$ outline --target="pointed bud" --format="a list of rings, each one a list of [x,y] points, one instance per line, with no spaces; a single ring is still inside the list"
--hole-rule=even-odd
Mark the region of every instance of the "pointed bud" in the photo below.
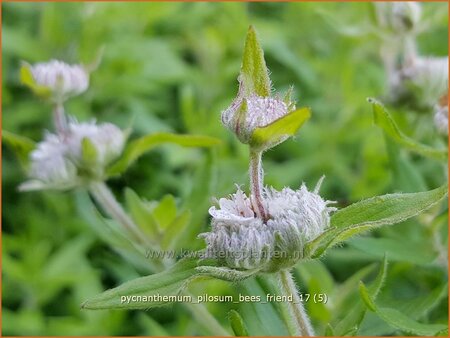
[[[245,45],[241,71],[238,79],[239,89],[237,96],[229,107],[222,112],[222,123],[229,129],[234,132],[241,142],[250,145],[254,150],[264,151],[282,142],[295,133],[309,116],[309,110],[304,109],[299,112],[295,110],[295,104],[290,98],[291,88],[284,101],[276,95],[271,96],[271,83],[268,70],[265,63],[263,51],[257,39],[255,29],[250,25]]]

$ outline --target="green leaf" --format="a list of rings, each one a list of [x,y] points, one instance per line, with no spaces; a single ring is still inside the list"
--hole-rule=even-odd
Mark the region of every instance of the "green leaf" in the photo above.
[[[177,248],[177,244],[180,237],[183,233],[183,231],[187,226],[190,222],[191,218],[191,210],[185,210],[178,215],[166,228],[161,241],[161,248],[166,249],[173,248],[171,249]]]
[[[81,152],[83,163],[86,165],[93,165],[97,162],[98,156],[98,152],[95,146],[91,141],[89,138],[85,137],[82,139],[81,146]]]
[[[367,100],[372,104],[374,120],[375,124],[382,128],[386,134],[398,143],[410,150],[424,156],[433,158],[441,160],[447,160],[448,156],[448,149],[436,149],[427,145],[422,144],[417,142],[404,134],[399,128],[393,119],[382,104],[376,100],[371,98],[372,99]]]
[[[417,215],[436,204],[447,195],[447,186],[446,184],[436,189],[424,192],[400,194],[390,194],[371,198],[358,202],[338,211],[331,217],[330,228],[319,236],[307,243],[304,249],[304,257],[311,258],[317,258],[324,254],[326,250],[335,245],[346,240],[351,237],[366,231],[385,225],[390,225],[402,222]]]
[[[21,163],[22,167],[26,169],[28,167],[29,157],[30,152],[34,150],[36,145],[34,141],[30,139],[10,132],[2,129],[2,141],[10,147],[16,155]]]
[[[422,191],[427,189],[427,186],[423,177],[419,169],[412,162],[408,157],[406,153],[401,152],[401,146],[396,143],[385,134],[384,133],[386,147],[392,172],[392,185],[393,189],[405,192],[409,192]]]
[[[341,229],[334,227],[330,227],[317,237],[309,242],[305,244],[303,257],[308,258],[315,258],[319,257],[323,254],[335,237],[335,236]]]
[[[48,98],[51,94],[51,90],[47,87],[39,85],[35,82],[34,78],[31,71],[31,66],[27,63],[23,62],[20,69],[20,79],[21,83],[27,86],[38,96],[44,98]]]
[[[160,235],[158,224],[156,220],[150,207],[143,201],[139,197],[132,189],[126,187],[125,192],[125,199],[127,207],[133,219],[140,228],[148,235],[150,239],[154,241],[159,239]]]
[[[348,242],[348,244],[352,247],[375,256],[378,257],[382,257],[387,251],[389,254],[390,261],[396,261],[409,262],[415,264],[432,264],[437,257],[437,253],[430,249],[429,244],[422,239],[415,241],[398,241],[397,239],[387,238],[357,238]]]
[[[358,303],[352,302],[352,308],[343,319],[339,321],[335,328],[335,332],[337,336],[348,335],[351,331],[353,335],[357,334],[360,326],[365,316],[366,308],[359,299]],[[372,295],[373,299],[376,299],[383,285],[386,278],[388,262],[386,256],[385,256],[379,272],[377,276],[370,286],[369,289]],[[356,284],[355,287],[356,290]]]
[[[311,116],[311,112],[309,108],[303,107],[292,112],[278,119],[265,127],[257,128],[253,131],[249,145],[256,150],[265,150],[274,146],[281,142],[287,137],[295,135],[299,129]]]
[[[331,218],[331,226],[346,228],[353,226],[369,224],[374,227],[377,226],[395,224],[417,215],[434,205],[447,195],[447,184],[436,189],[428,191],[415,193],[407,193],[403,194],[399,193],[373,197],[353,204],[336,212]]]
[[[374,300],[375,299],[376,299],[383,286],[384,285],[387,274],[388,263],[387,256],[385,255],[379,272],[373,283],[369,286],[369,290]]]
[[[175,218],[177,213],[177,209],[175,200],[172,195],[168,194],[163,197],[153,211],[153,214],[157,221],[161,229],[164,230],[171,222]]]
[[[262,301],[252,302],[244,302],[240,304],[240,309],[244,318],[250,318],[253,319],[246,322],[250,336],[283,336],[288,335],[288,331],[284,322],[280,315],[279,305],[284,303],[280,303],[264,302],[268,293],[275,293],[275,290],[268,290],[262,287],[262,278],[255,277],[257,278],[249,278],[238,284],[240,294],[258,297]]]
[[[408,317],[396,309],[384,307],[378,307],[365,285],[361,282],[359,287],[360,295],[368,309],[377,314],[384,321],[394,328],[410,333],[421,336],[433,336],[447,329],[447,326],[442,324],[424,324],[416,321]]]
[[[325,328],[324,336],[334,336],[332,337],[336,336],[334,332],[333,327],[328,323]]]
[[[115,288],[106,291],[84,302],[81,307],[84,309],[146,309],[165,305],[171,302],[169,297],[179,295],[194,278],[198,276],[195,268],[197,265],[197,259],[190,258],[186,258],[179,261],[173,266],[163,272],[144,277],[138,278],[125,283]],[[146,301],[143,297],[152,295],[160,295],[162,299],[151,301]],[[170,296],[164,300],[163,296]],[[131,297],[135,296],[134,301]],[[140,301],[137,297],[141,297]]]
[[[230,268],[223,266],[200,266],[195,269],[200,273],[202,273],[214,278],[223,280],[228,281],[235,282],[244,280],[256,274],[260,269],[244,270],[239,270]]]
[[[153,260],[145,258],[147,253],[144,249],[133,244],[128,238],[122,227],[114,221],[105,219],[98,210],[97,207],[89,196],[87,191],[81,189],[75,191],[74,194],[78,213],[81,217],[101,239],[116,251],[120,253],[126,260],[139,269],[139,271],[152,272],[160,268]]]
[[[243,320],[239,313],[238,312],[234,310],[230,310],[228,314],[229,321],[232,329],[236,337],[237,336],[249,336]]]
[[[220,140],[214,137],[199,135],[180,135],[169,133],[155,133],[140,138],[129,143],[124,152],[122,157],[109,168],[107,172],[108,176],[118,175],[125,171],[132,163],[145,153],[151,150],[157,146],[166,143],[171,143],[186,147],[213,147],[221,144]]]
[[[264,53],[258,41],[256,32],[253,26],[250,26],[248,31],[244,48],[243,59],[241,68],[240,79],[244,96],[247,97],[251,95],[256,95],[264,97],[270,96],[271,90],[271,83],[268,70],[264,58]]]
[[[333,303],[335,306],[335,308],[340,308],[345,302],[349,300],[354,292],[357,288],[359,281],[366,277],[375,270],[377,263],[373,263],[362,268],[356,272],[341,284],[334,288],[333,293],[329,296],[333,298]]]
[[[448,283],[443,283],[443,284],[428,292],[422,296],[415,297],[409,300],[401,299],[396,299],[390,300],[385,304],[391,307],[397,309],[409,317],[415,319],[419,319],[425,317],[426,315],[440,304],[442,300],[446,299],[448,294]]]

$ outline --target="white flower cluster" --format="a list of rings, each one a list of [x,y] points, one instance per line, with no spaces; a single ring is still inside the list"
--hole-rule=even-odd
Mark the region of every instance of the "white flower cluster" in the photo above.
[[[82,147],[82,142],[86,137],[91,142],[97,151],[97,157],[96,162],[99,166],[103,167],[119,156],[123,149],[126,137],[123,131],[113,124],[109,123],[104,123],[97,125],[95,121],[78,123],[76,121],[72,121],[68,126],[67,134],[64,137],[69,150],[68,155],[76,164],[83,164]]]
[[[44,139],[30,155],[31,164],[29,174],[30,180],[24,183],[20,186],[20,190],[55,189],[61,190],[68,189],[83,183],[84,180],[99,177],[90,177],[90,175],[101,176],[106,165],[116,158],[121,154],[126,138],[125,133],[113,124],[109,123],[96,124],[95,122],[84,123],[78,123],[75,119],[70,119],[67,130],[62,134],[55,134],[47,133]],[[82,143],[84,139],[88,139],[95,149],[96,153],[95,163],[85,163],[83,156]]]
[[[323,200],[318,191],[322,180],[320,180],[314,191],[310,192],[304,184],[296,191],[286,187],[280,191],[270,188],[264,188],[264,203],[270,219],[266,222],[256,216],[249,198],[238,188],[237,192],[228,198],[222,198],[218,201],[219,209],[214,206],[210,208],[209,212],[212,217],[212,231],[199,235],[207,242],[207,252],[213,256],[224,261],[228,267],[243,269],[271,269],[270,264],[276,254],[280,259],[295,256],[295,260],[300,259],[304,243],[320,235],[329,225],[330,213],[336,209],[328,205],[333,202]]]
[[[247,109],[247,112],[244,119],[245,123],[246,132],[250,134],[257,128],[264,127],[270,124],[289,113],[288,107],[285,102],[277,98],[267,97],[261,97],[254,95],[245,100]],[[234,103],[222,113],[222,120],[225,126],[235,131],[239,126],[236,126],[237,121],[235,119],[236,112],[240,107],[244,99],[240,98],[239,100],[240,104]]]
[[[89,85],[89,73],[80,65],[70,65],[57,60],[52,60],[45,63],[38,63],[30,67],[30,68],[35,84],[45,87],[51,90],[54,100],[62,101],[71,96],[77,95],[85,91]]]

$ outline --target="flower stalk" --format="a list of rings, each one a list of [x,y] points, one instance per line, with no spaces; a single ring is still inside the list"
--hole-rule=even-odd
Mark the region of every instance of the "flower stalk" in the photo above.
[[[105,183],[97,181],[98,182],[92,182],[89,186],[89,190],[92,195],[96,201],[108,215],[119,222],[132,237],[133,239],[142,244],[147,242],[145,235],[141,232],[137,226],[133,221],[126,213],[118,202],[114,196],[111,191]]]
[[[53,111],[53,119],[55,127],[56,131],[57,130],[58,134],[64,134],[64,133],[67,129],[67,118],[64,111],[64,107],[62,103],[60,102],[55,104]]]
[[[278,272],[278,276],[280,288],[282,295],[287,296],[292,296],[293,300],[292,302],[287,302],[286,305],[288,309],[287,313],[290,317],[284,319],[288,324],[288,329],[290,330],[290,334],[294,336],[313,336],[315,335],[310,321],[306,313],[306,311],[300,298],[295,284],[290,271],[285,269]],[[285,313],[282,314],[286,315]]]
[[[251,148],[250,153],[250,158],[249,169],[250,179],[251,199],[253,207],[258,217],[264,221],[265,223],[268,219],[268,215],[266,211],[264,206],[262,193],[263,189],[263,175],[264,175],[262,167],[262,152],[258,151],[253,151]]]

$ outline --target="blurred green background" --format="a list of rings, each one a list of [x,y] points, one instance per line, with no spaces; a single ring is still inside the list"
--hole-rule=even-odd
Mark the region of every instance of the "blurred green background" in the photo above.
[[[275,88],[283,93],[293,83],[298,106],[311,106],[313,115],[297,136],[265,154],[264,161],[266,183],[279,189],[285,186],[297,187],[304,181],[311,189],[322,175],[327,175],[321,193],[342,207],[360,199],[397,191],[419,191],[434,188],[446,182],[446,169],[440,162],[416,156],[395,147],[396,156],[389,157],[382,131],[373,125],[371,109],[366,97],[382,97],[386,79],[379,56],[380,41],[363,30],[373,21],[373,5],[368,3],[2,3],[2,128],[39,141],[45,129],[52,130],[51,107],[37,98],[19,82],[20,60],[33,63],[56,58],[70,63],[91,62],[102,45],[105,51],[100,66],[92,75],[89,91],[67,102],[66,111],[81,120],[94,118],[134,129],[131,138],[160,131],[209,135],[222,139],[224,145],[214,150],[187,149],[172,145],[162,146],[144,156],[121,177],[108,182],[122,201],[124,186],[131,186],[141,197],[158,201],[166,194],[175,195],[179,207],[192,210],[191,230],[184,243],[185,248],[199,248],[204,244],[195,236],[208,228],[208,211],[213,196],[220,197],[232,192],[236,183],[247,187],[247,150],[220,124],[220,115],[235,95],[245,35],[249,24],[253,24],[258,31]],[[72,192],[43,192],[19,193],[16,188],[26,177],[10,148],[2,147],[2,335],[193,335],[206,333],[180,305],[149,311],[80,311],[80,304],[90,296],[144,273],[106,245],[79,212],[80,206]],[[445,323],[448,316],[446,292],[424,311],[410,314],[416,301],[441,288],[447,280],[447,211],[439,209],[432,212],[440,215],[435,221],[430,214],[353,240],[345,246],[334,249],[321,261],[304,263],[297,268],[296,275],[303,291],[332,293],[342,290],[342,283],[361,269],[370,277],[386,251],[391,262],[387,281],[379,300],[400,308],[418,320]],[[425,3],[422,16],[434,16],[432,26],[417,39],[421,55],[448,55],[447,3]],[[446,142],[437,135],[433,123],[432,112],[420,114],[396,107],[388,107],[405,133],[423,143],[445,146]],[[334,305],[308,304],[313,322],[322,329],[328,321],[337,321],[358,297],[355,292],[337,310]],[[214,294],[238,293],[239,287],[217,281],[197,284],[192,291]],[[392,334],[396,331],[370,313],[359,334]],[[226,311],[235,304],[209,304],[208,309],[226,326]],[[253,333],[260,333],[256,317],[249,325]]]

